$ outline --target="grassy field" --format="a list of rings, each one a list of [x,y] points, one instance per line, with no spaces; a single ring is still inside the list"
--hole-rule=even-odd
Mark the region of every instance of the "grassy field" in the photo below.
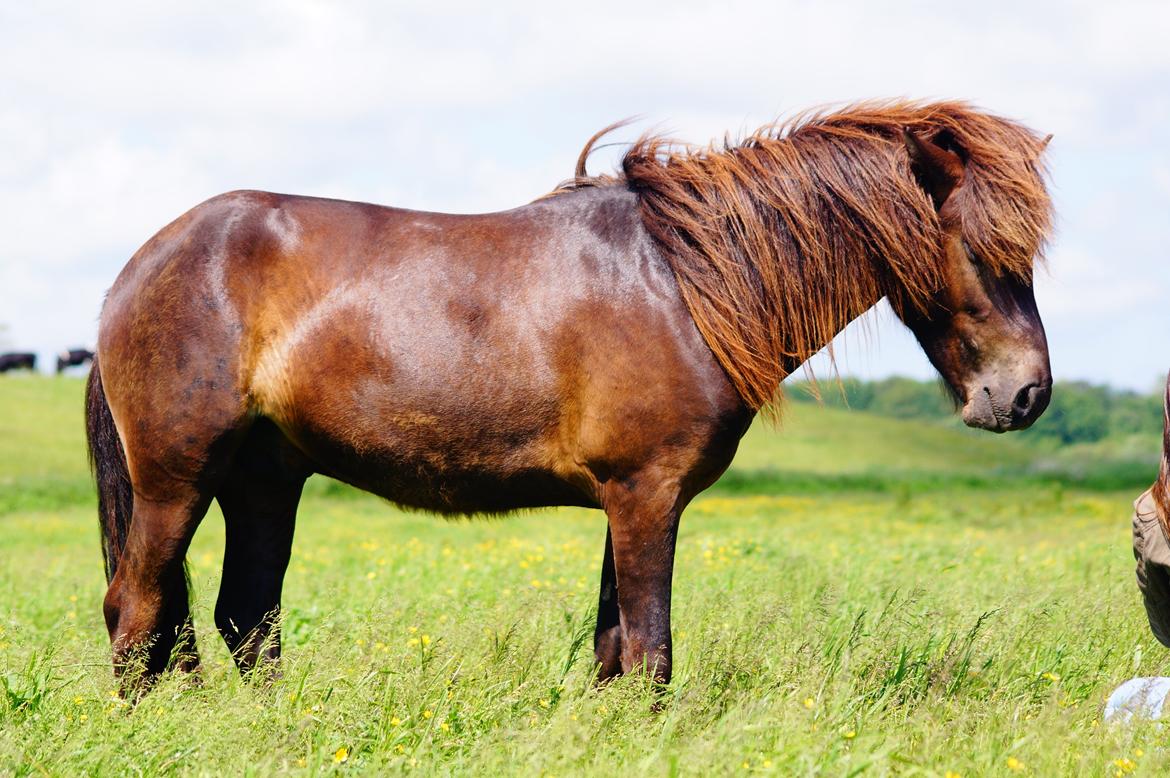
[[[1153,476],[1156,437],[1069,452],[1031,447],[1018,438],[793,405],[780,432],[759,426],[750,433],[732,471],[684,516],[674,583],[675,680],[654,713],[652,691],[637,677],[597,690],[591,684],[591,637],[604,529],[601,513],[563,509],[467,523],[409,514],[327,482],[310,484],[285,590],[285,678],[268,688],[241,682],[211,622],[223,536],[220,514],[209,513],[190,552],[204,683],[169,677],[135,709],[115,698],[100,607],[104,587],[81,433],[81,382],[75,379],[0,379],[0,775],[347,773],[491,774],[1072,775],[1163,774],[1170,765],[1166,733],[1154,725],[1110,726],[1099,723],[1104,698],[1133,674],[1170,674],[1170,655],[1151,638],[1133,581],[1129,536],[1130,501]]]

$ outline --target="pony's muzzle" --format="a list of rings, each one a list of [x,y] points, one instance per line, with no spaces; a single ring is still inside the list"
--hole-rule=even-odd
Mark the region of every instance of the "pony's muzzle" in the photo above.
[[[1051,396],[1051,379],[1045,378],[1022,385],[983,386],[977,391],[971,392],[962,412],[964,422],[969,426],[996,432],[1003,432],[1026,429],[1038,419],[1048,406]]]

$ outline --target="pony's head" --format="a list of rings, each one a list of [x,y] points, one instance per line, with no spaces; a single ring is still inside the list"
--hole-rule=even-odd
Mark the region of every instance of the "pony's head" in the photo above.
[[[909,296],[891,298],[897,313],[913,333],[952,392],[968,426],[999,432],[1028,428],[1048,406],[1051,390],[1051,375],[1045,331],[1037,309],[1032,286],[1032,265],[1047,226],[1046,210],[1029,212],[1015,208],[1005,214],[988,207],[987,178],[968,169],[973,162],[959,140],[944,130],[928,138],[908,128],[903,132],[911,170],[936,207],[942,234],[939,287],[911,301]],[[1035,177],[1040,192],[1023,192],[1047,202],[1039,175]],[[1037,157],[1047,138],[1034,149]],[[1035,161],[1026,166],[1035,171]]]
[[[1028,427],[1047,407],[1051,384],[1046,341],[1032,291],[1033,265],[1050,230],[1051,208],[1040,159],[1046,142],[1027,127],[958,102],[922,103],[896,100],[858,103],[833,112],[815,111],[764,127],[740,142],[702,148],[678,147],[656,136],[643,136],[623,157],[621,176],[586,176],[584,163],[599,134],[589,141],[579,160],[575,178],[560,190],[622,183],[637,193],[643,224],[669,262],[697,328],[746,404],[756,411],[776,406],[783,378],[827,344],[853,319],[886,296],[914,333],[956,397],[968,425],[999,431]]]

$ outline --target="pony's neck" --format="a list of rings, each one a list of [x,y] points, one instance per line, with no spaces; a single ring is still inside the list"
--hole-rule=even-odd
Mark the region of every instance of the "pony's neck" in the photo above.
[[[644,224],[663,248],[678,278],[682,294],[702,335],[746,402],[757,409],[775,400],[782,379],[832,340],[846,325],[896,288],[920,289],[937,282],[939,243],[937,215],[896,153],[894,144],[882,137],[862,135],[832,142],[798,133],[783,139],[761,139],[722,151],[625,162],[626,176],[639,195]]]

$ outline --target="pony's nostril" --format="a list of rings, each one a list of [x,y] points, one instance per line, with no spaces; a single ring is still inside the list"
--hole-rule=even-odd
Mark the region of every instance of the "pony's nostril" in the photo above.
[[[1051,396],[1051,383],[1031,383],[1020,389],[1013,400],[1012,411],[1013,419],[1019,429],[1028,426],[1042,414],[1047,407]]]
[[[1026,415],[1031,408],[1036,390],[1039,388],[1037,384],[1029,384],[1021,389],[1014,398],[1013,405],[1013,409],[1021,416]]]

